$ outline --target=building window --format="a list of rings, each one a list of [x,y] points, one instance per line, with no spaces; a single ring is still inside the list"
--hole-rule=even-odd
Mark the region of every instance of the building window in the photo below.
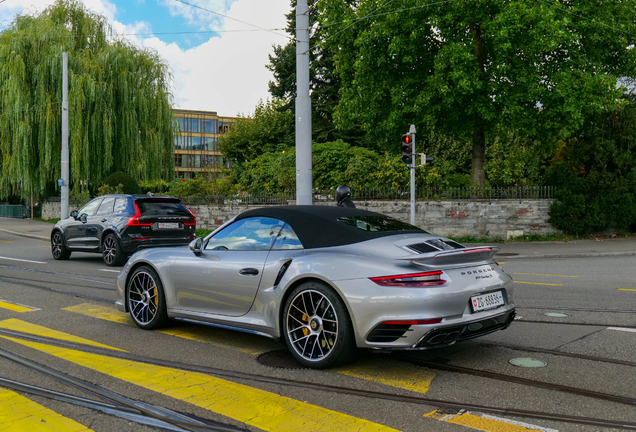
[[[214,151],[219,151],[218,148],[218,138],[214,137],[206,137],[204,138],[205,142],[205,150]]]
[[[204,132],[212,134],[217,133],[217,130],[218,124],[216,119],[207,119],[203,122],[205,123],[205,128]]]

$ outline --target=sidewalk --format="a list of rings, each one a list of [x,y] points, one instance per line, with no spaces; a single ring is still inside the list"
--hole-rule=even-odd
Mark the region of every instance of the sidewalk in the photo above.
[[[3,232],[6,233],[42,240],[50,243],[51,232],[54,226],[54,223],[42,222],[37,220],[31,219],[5,218],[0,218],[0,236]]]
[[[544,259],[561,258],[591,257],[636,256],[636,238],[618,238],[616,239],[588,240],[575,240],[567,242],[522,242],[500,243],[488,243],[500,247],[500,251],[495,258],[502,260],[542,258]],[[0,238],[3,232],[37,239],[48,242],[50,241],[50,233],[55,224],[29,219],[0,218]],[[470,246],[477,246],[482,244],[470,244]]]

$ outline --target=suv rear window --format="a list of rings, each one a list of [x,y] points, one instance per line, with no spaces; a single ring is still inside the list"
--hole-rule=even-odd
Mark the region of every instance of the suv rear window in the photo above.
[[[375,232],[409,231],[417,231],[426,232],[419,228],[396,219],[386,216],[352,216],[350,217],[341,217],[337,219],[340,222],[353,227],[364,231]]]
[[[137,203],[141,215],[146,216],[191,216],[191,214],[185,206],[179,200],[137,200],[136,205]]]

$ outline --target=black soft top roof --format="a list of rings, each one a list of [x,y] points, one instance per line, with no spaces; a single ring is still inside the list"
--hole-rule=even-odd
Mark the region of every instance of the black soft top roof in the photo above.
[[[367,231],[359,229],[338,221],[340,217],[373,216],[387,218],[387,216],[382,214],[359,209],[333,206],[321,206],[305,205],[303,206],[273,206],[249,210],[238,215],[236,220],[259,216],[276,218],[288,223],[298,236],[305,249],[339,246],[356,243],[372,239],[396,234],[417,233],[426,232],[416,227],[409,231]]]

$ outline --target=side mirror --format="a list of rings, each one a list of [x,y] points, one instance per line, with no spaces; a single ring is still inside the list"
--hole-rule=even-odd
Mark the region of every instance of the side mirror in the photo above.
[[[87,220],[88,215],[86,213],[82,213],[79,218],[80,221],[82,222],[86,222]]]
[[[203,243],[203,239],[199,237],[194,240],[190,242],[189,247],[194,254],[198,256],[201,255],[202,251]]]
[[[75,219],[76,220],[77,220],[78,212],[77,210],[73,210],[72,212],[71,210],[70,217],[71,217]]]

